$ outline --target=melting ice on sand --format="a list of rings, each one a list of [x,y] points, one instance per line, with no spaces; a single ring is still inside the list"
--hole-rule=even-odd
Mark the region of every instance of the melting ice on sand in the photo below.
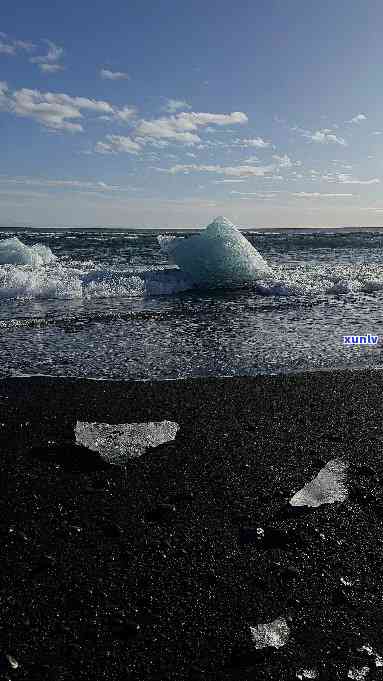
[[[304,506],[317,507],[326,504],[343,501],[347,498],[348,491],[345,484],[346,480],[346,472],[349,464],[341,459],[333,459],[328,462],[325,467],[321,469],[316,477],[308,483],[291,498],[289,503],[293,506]]]
[[[257,280],[273,277],[272,271],[266,262],[259,253],[231,222],[224,217],[217,217],[201,234],[188,238],[171,237],[162,235],[157,238],[162,250],[167,253],[170,260],[179,267],[182,272],[190,277],[196,286],[203,287],[242,286]]]
[[[271,622],[260,624],[254,627],[250,626],[251,637],[256,649],[260,649],[266,647],[272,647],[279,648],[285,645],[290,635],[290,630],[284,617],[280,617]]]
[[[169,421],[125,424],[89,423],[77,421],[75,430],[76,442],[98,452],[109,464],[124,465],[128,459],[141,456],[145,451],[147,447],[155,447],[161,444],[174,440],[179,427],[177,423]]]

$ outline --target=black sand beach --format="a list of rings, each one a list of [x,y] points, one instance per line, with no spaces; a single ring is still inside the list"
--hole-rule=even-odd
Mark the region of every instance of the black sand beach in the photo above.
[[[217,379],[145,383],[39,378],[0,381],[0,626],[1,678],[27,680],[156,681],[302,679],[302,670],[316,670],[318,679],[346,679],[351,668],[369,667],[368,679],[381,678],[374,656],[357,649],[365,645],[383,655],[382,561],[383,483],[382,373],[376,371],[336,372],[273,377]],[[127,481],[123,471],[74,446],[76,421],[120,423],[166,420],[181,425],[175,441],[151,450],[128,464]],[[328,460],[338,457],[349,459],[349,497],[343,502],[295,513],[285,504]],[[283,648],[254,651],[248,627],[284,616],[292,633]],[[255,529],[264,528],[263,538]]]

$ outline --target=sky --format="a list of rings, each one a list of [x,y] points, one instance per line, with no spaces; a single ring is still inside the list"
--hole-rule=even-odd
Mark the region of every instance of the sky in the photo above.
[[[217,215],[224,215],[240,227],[322,227],[383,225],[383,75],[383,5],[380,0],[321,0],[266,0],[181,3],[177,0],[129,2],[122,0],[54,3],[3,1],[0,22],[0,226],[196,228],[206,225]]]

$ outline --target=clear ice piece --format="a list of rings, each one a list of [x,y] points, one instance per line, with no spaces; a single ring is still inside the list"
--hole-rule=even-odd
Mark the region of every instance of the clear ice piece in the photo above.
[[[318,507],[325,504],[344,501],[348,495],[348,491],[346,485],[346,472],[348,467],[348,463],[341,459],[333,459],[328,462],[325,467],[321,469],[316,477],[308,483],[291,498],[289,503],[293,506],[301,506]]]
[[[103,459],[112,464],[123,466],[129,459],[141,456],[148,447],[155,447],[161,444],[174,440],[179,427],[177,423],[169,421],[121,424],[91,423],[78,421],[75,430],[76,442],[100,453]]]

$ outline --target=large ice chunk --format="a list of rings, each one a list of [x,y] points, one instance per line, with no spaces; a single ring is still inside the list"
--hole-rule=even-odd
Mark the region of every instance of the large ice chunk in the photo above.
[[[0,240],[0,265],[8,264],[19,265],[30,265],[36,267],[50,262],[56,258],[56,257],[49,248],[41,244],[36,244],[31,247],[29,247],[22,243],[17,237]]]
[[[129,459],[141,456],[145,451],[147,447],[154,447],[175,439],[179,426],[176,422],[167,421],[155,422],[118,424],[78,422],[75,430],[76,442],[85,446],[94,451],[99,452],[103,459],[111,464],[124,466]]]
[[[181,270],[192,278],[196,285],[203,287],[217,287],[242,286],[257,280],[272,277],[272,271],[266,262],[259,253],[231,222],[224,217],[217,217],[201,234],[186,238],[174,238],[158,237],[159,244],[169,257]]]
[[[325,467],[321,469],[316,477],[308,483],[291,498],[289,503],[293,506],[301,506],[318,507],[325,504],[344,501],[348,495],[348,491],[346,485],[346,473],[349,463],[341,459],[333,459],[328,462]]]

